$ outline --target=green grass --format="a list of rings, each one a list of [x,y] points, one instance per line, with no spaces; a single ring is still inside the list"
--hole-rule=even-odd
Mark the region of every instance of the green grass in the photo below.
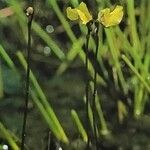
[[[100,39],[99,47],[98,60],[101,72],[98,76],[98,86],[101,90],[104,87],[108,89],[112,88],[108,81],[111,81],[113,85],[114,91],[118,91],[125,97],[125,101],[130,98],[132,111],[127,113],[127,117],[133,116],[136,119],[141,117],[146,113],[145,108],[149,102],[150,90],[150,27],[150,1],[143,0],[138,3],[133,0],[128,0],[126,1],[121,1],[124,8],[124,16],[123,21],[120,26],[108,28],[100,27],[99,35]],[[47,0],[47,6],[52,14],[57,17],[58,23],[66,37],[68,38],[67,45],[64,47],[60,45],[61,41],[57,41],[55,35],[49,35],[43,28],[40,22],[34,21],[32,27],[34,35],[40,39],[44,44],[49,46],[51,49],[55,59],[58,63],[57,67],[54,74],[60,76],[72,67],[72,65],[77,60],[81,60],[79,65],[84,66],[84,62],[85,54],[82,48],[85,42],[86,29],[83,25],[75,26],[78,22],[72,22],[67,19],[65,11],[66,6],[77,6],[79,2],[76,0],[71,0],[63,9],[59,7],[59,1],[53,0]],[[55,136],[58,140],[67,143],[71,140],[67,136],[71,133],[66,133],[63,127],[63,122],[59,122],[57,117],[48,101],[47,97],[36,79],[36,76],[32,71],[30,77],[32,85],[31,94],[33,101]],[[15,55],[15,59],[20,63],[25,73],[26,67],[26,61],[22,53],[16,49],[9,50],[5,44],[7,41],[1,41],[0,52],[1,57],[11,69],[20,74],[15,61],[11,58],[11,54],[7,53],[7,50]],[[96,100],[96,108],[99,138],[111,132],[111,122],[109,122],[110,130],[107,123],[107,110],[103,109],[103,98],[100,90]],[[21,43],[26,43],[27,34],[26,33],[26,25],[27,21],[20,2],[16,0],[10,0],[7,6],[12,6],[12,7],[16,14],[11,17],[15,19],[15,26],[17,26],[22,36],[19,40],[24,41]],[[80,114],[77,114],[73,107],[70,116],[72,115],[74,122],[79,133],[82,137],[83,141],[87,142],[87,136],[85,124],[79,118]],[[0,66],[0,98],[3,97],[3,80],[2,75],[3,71]],[[99,9],[105,6],[111,6],[110,1],[104,1],[96,0]],[[93,78],[94,70],[94,65],[90,60],[89,67],[89,74],[91,78]],[[93,112],[89,104],[89,118],[91,127],[91,131],[93,130],[92,119]],[[92,37],[90,40],[90,49],[91,51],[95,49],[95,44]],[[9,18],[5,18],[0,20],[3,24],[0,26],[6,26],[4,19],[9,23]],[[77,37],[73,29],[74,27],[79,30],[81,34]],[[108,95],[110,101],[114,101]],[[116,114],[119,113],[116,108]],[[118,101],[119,97],[114,100]],[[14,28],[13,32],[17,32]],[[129,107],[125,104],[125,108]]]
[[[87,134],[82,124],[76,111],[75,110],[71,110],[71,115],[74,123],[78,129],[78,131],[81,135],[83,139],[84,142],[87,142]]]
[[[0,121],[0,134],[2,137],[3,138],[8,141],[8,142],[10,146],[13,150],[19,150],[20,149],[16,143],[16,142],[13,138],[11,134],[9,132]]]
[[[32,93],[33,99],[44,118],[53,132],[58,139],[64,141],[62,142],[68,143],[68,139],[66,135],[57,118],[53,110],[48,102],[46,97],[38,83],[34,75],[31,70],[30,77],[30,79],[34,87],[34,89],[36,93],[40,99],[40,100],[37,98],[36,97],[32,90]],[[18,71],[11,59],[2,47],[1,45],[0,47],[0,54],[4,59],[7,62],[8,66],[18,74]],[[17,55],[20,62],[26,71],[26,67],[27,65],[25,60],[24,57],[21,52],[18,52]]]

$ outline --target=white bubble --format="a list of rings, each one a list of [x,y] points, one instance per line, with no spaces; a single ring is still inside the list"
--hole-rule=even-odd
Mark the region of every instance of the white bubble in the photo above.
[[[46,46],[45,46],[43,51],[46,56],[49,56],[51,54],[51,50],[50,47]]]
[[[7,145],[3,145],[2,149],[3,147],[3,150],[8,150],[8,146]]]
[[[52,25],[48,25],[46,26],[46,30],[49,34],[50,33],[54,32],[54,27]]]
[[[58,150],[62,150],[62,148],[60,146]]]

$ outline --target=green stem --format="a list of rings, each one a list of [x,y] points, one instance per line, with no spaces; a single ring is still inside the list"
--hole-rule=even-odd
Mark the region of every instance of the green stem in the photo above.
[[[88,68],[88,52],[89,42],[91,29],[90,28],[90,24],[87,25],[88,32],[86,36],[86,39],[85,52],[86,50],[85,54],[86,52],[85,59],[85,65],[86,79],[85,95],[86,97],[86,107],[87,121],[88,124],[89,120],[88,114],[89,102],[89,83]],[[87,150],[89,150],[90,137],[89,136],[89,131],[87,131],[88,138],[87,143]]]
[[[26,124],[27,120],[28,106],[29,96],[29,92],[30,78],[29,80],[30,74],[30,65],[31,61],[30,56],[31,58],[30,54],[31,44],[31,29],[33,17],[33,12],[28,12],[27,12],[28,14],[27,13],[28,17],[28,40],[27,55],[27,67],[26,82],[26,87],[25,102],[25,107],[23,121],[22,136],[21,150],[24,150],[24,146],[26,134]],[[30,11],[29,8],[31,7],[28,7],[28,10]],[[31,9],[33,9],[32,6]]]
[[[96,129],[97,131],[96,118],[96,101],[97,87],[97,69],[94,69],[94,77],[93,82],[94,82],[93,97],[92,105],[93,113],[93,120],[94,134],[96,146],[96,149],[98,150],[98,142],[97,133]],[[99,27],[99,23],[97,22],[95,22],[96,30],[94,37],[95,39],[96,47],[95,56],[95,60],[97,60],[97,57],[99,45],[99,39],[98,35]]]

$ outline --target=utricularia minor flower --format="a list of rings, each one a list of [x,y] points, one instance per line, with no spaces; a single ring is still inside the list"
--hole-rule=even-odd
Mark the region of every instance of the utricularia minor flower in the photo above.
[[[112,10],[110,8],[106,8],[102,10],[98,13],[98,17],[97,20],[106,27],[108,27],[116,25],[120,23],[122,19],[123,15],[123,7],[118,5],[117,5],[114,10],[110,11]],[[73,9],[70,7],[68,7],[66,11],[67,11],[67,17],[71,20],[80,20],[82,24],[86,24],[85,25],[92,20],[93,20],[93,18],[88,9],[85,3],[83,2],[82,1],[78,7]]]

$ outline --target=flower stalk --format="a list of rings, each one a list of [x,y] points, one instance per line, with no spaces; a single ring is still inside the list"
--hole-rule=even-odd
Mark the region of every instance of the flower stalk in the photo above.
[[[85,67],[86,81],[85,91],[86,105],[86,110],[87,120],[87,124],[89,121],[89,117],[88,113],[89,105],[89,83],[88,68],[88,60],[89,62],[88,58],[89,48],[89,43],[91,31],[91,23],[90,21],[87,25],[87,33],[86,38],[85,53]],[[88,138],[87,143],[87,150],[89,150],[90,140],[90,134],[88,130],[87,131]]]
[[[89,114],[88,116],[90,102],[89,101],[89,86],[88,67],[88,55],[89,51],[88,49],[89,45],[89,41],[92,30],[92,26],[95,25],[94,38],[96,45],[95,56],[95,60],[97,60],[97,57],[99,45],[99,38],[98,34],[99,30],[99,24],[101,24],[105,27],[109,27],[117,25],[121,22],[123,15],[123,7],[118,5],[112,10],[113,9],[108,8],[102,9],[104,10],[99,11],[97,18],[98,19],[93,19],[93,17],[89,11],[85,3],[83,2],[81,2],[78,7],[74,8],[68,7],[66,10],[67,16],[70,20],[74,21],[78,21],[84,25],[86,25],[88,30],[88,32],[86,36],[85,53],[85,59],[86,77],[86,88],[85,86],[86,104],[87,122],[88,124],[89,120]],[[93,133],[97,150],[99,149],[98,146],[98,137],[97,133],[96,116],[96,103],[97,85],[97,70],[95,67],[93,80],[94,86],[92,98],[92,102],[93,120],[93,126],[94,130]],[[87,146],[87,150],[89,150],[89,144],[90,140],[89,131],[87,131],[88,139]]]
[[[93,92],[92,107],[93,111],[92,109],[93,113],[93,123],[94,133],[96,148],[98,150],[98,137],[97,132],[96,117],[96,101],[97,87],[97,69],[94,69],[94,76],[93,80],[94,86]],[[99,30],[99,22],[97,21],[95,22],[95,26],[96,28],[95,29],[94,38],[96,46],[95,55],[95,60],[97,60],[97,57],[99,45],[99,38],[98,34]]]
[[[29,97],[29,93],[30,79],[29,80],[30,74],[30,69],[31,57],[30,59],[31,55],[31,30],[32,23],[34,12],[34,11],[33,7],[28,7],[26,10],[26,15],[28,18],[28,37],[27,52],[27,61],[26,76],[26,86],[25,101],[24,115],[23,120],[22,135],[21,150],[24,150],[25,141],[26,133],[26,124],[27,120],[28,106]]]

